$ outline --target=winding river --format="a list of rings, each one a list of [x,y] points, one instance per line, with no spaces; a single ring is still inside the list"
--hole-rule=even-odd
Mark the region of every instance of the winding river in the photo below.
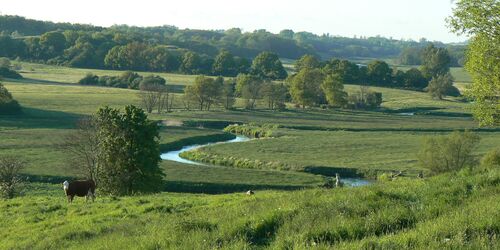
[[[170,151],[161,154],[161,160],[168,160],[177,162],[182,163],[203,166],[215,166],[209,164],[188,160],[181,157],[180,156],[181,153],[187,151],[202,147],[216,144],[242,142],[248,141],[251,139],[237,134],[236,138],[229,140],[221,142],[210,143],[202,144],[198,144],[186,146],[179,150]],[[365,179],[359,178],[341,178],[342,182],[347,186],[354,187],[367,185],[373,183],[370,181]],[[224,166],[219,166],[222,167]]]

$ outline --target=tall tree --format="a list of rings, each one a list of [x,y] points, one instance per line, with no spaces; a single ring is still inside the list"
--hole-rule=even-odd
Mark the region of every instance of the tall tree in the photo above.
[[[198,103],[200,110],[207,109],[205,110],[210,110],[211,106],[215,103],[219,101],[222,93],[223,81],[219,80],[216,81],[212,78],[204,76],[198,76],[195,80],[195,84],[186,86],[185,91],[185,95],[190,97]]]
[[[305,68],[311,69],[318,68],[322,65],[321,64],[320,60],[316,57],[312,55],[307,54],[303,56],[296,61],[294,67],[297,72]]]
[[[51,31],[53,32],[48,32],[44,34],[40,37],[40,44],[52,57],[55,56],[62,54],[63,51],[66,47],[66,40],[65,36],[61,33],[56,31]]]
[[[376,60],[371,62],[370,62],[367,69],[369,83],[370,85],[381,86],[387,86],[391,85],[392,81],[392,70],[387,63],[383,61]]]
[[[199,69],[202,67],[203,61],[201,57],[196,53],[194,52],[189,51],[185,53],[184,52],[179,70],[184,73],[191,74],[199,74],[201,70]]]
[[[443,75],[449,72],[449,67],[451,60],[450,56],[446,48],[438,48],[431,44],[422,51],[422,61],[421,70],[424,76],[428,79],[430,79],[435,76],[439,75]]]
[[[347,103],[347,92],[344,91],[344,87],[341,76],[336,74],[332,75],[328,75],[322,83],[321,85],[321,89],[322,89],[325,95],[326,99],[331,106],[340,107],[344,107]]]
[[[231,81],[225,80],[224,82],[223,80],[222,97],[222,102],[225,109],[232,109],[235,102],[235,90],[236,85],[234,81],[232,79]]]
[[[97,135],[99,139],[98,152],[98,158],[99,170],[98,177],[100,190],[104,193],[119,195],[133,194],[139,192],[154,192],[163,189],[162,180],[164,175],[160,167],[159,132],[157,123],[149,120],[143,110],[131,105],[125,107],[124,113],[108,107],[100,108],[96,115]]]
[[[263,52],[258,55],[254,59],[252,63],[252,68],[253,74],[257,75],[265,79],[277,80],[278,79],[284,79],[287,77],[287,73],[284,68],[277,54],[269,52]]]
[[[239,95],[246,100],[246,108],[252,109],[255,107],[255,103],[257,99],[261,98],[261,90],[264,80],[257,76],[252,75],[238,74],[236,81],[236,90]]]
[[[234,57],[229,51],[225,50],[221,50],[214,60],[212,71],[214,75],[229,76],[236,76],[237,72],[237,66],[238,66],[235,61]]]
[[[323,94],[320,88],[320,86],[324,80],[324,75],[321,70],[317,69],[307,69],[303,69],[288,80],[290,83],[290,93],[294,102],[300,105],[304,108],[307,106],[311,106],[317,104],[321,102],[323,98]]]
[[[452,31],[458,34],[465,34],[471,37],[467,51],[465,68],[471,74],[473,81],[471,88],[465,94],[474,100],[474,116],[482,126],[496,126],[500,125],[500,20],[500,2],[497,0],[460,0],[456,2],[456,7],[453,11],[453,16],[448,19]]]
[[[275,83],[271,81],[266,81],[262,86],[260,92],[261,92],[261,96],[267,101],[268,107],[268,108],[272,110],[279,109],[284,109],[285,107],[285,101],[288,90],[285,85],[281,82],[279,83]]]

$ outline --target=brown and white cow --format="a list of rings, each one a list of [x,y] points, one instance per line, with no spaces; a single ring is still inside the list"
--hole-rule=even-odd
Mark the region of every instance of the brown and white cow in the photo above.
[[[63,188],[67,197],[69,204],[73,201],[74,196],[84,197],[85,195],[86,199],[86,202],[89,198],[91,198],[93,202],[95,198],[95,191],[96,185],[94,181],[92,180],[79,180],[70,182],[64,180],[63,184]]]

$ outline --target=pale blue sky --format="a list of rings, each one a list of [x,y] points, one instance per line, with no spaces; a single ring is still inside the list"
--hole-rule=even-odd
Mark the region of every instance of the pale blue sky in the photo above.
[[[104,26],[116,24],[125,24],[141,26],[174,25],[181,28],[224,29],[239,27],[246,31],[250,31],[263,28],[275,33],[287,27],[296,31],[308,31],[318,34],[328,33],[332,35],[351,36],[371,36],[380,35],[388,37],[419,40],[422,36],[430,40],[437,40],[445,42],[457,42],[467,39],[450,33],[444,19],[451,14],[452,0],[286,0],[257,0],[247,1],[225,0],[207,0],[203,1],[187,0],[164,1],[158,0],[125,0],[117,1],[95,0],[76,1],[64,0],[0,0],[0,10],[1,14],[19,15],[35,19],[55,21],[86,23]]]

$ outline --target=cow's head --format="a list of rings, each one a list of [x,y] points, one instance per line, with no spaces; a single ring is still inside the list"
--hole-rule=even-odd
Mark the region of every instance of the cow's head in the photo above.
[[[64,181],[63,184],[63,189],[66,191],[69,187],[69,182],[68,181]]]

